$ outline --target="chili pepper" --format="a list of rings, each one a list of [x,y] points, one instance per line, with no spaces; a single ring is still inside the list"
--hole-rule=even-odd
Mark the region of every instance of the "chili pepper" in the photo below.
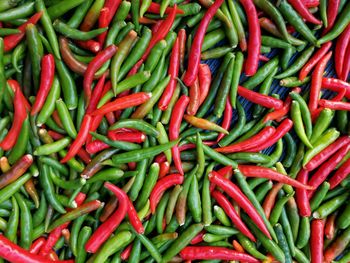
[[[1,176],[0,183],[0,189],[5,187],[7,185],[18,179],[20,176],[24,174],[29,167],[33,162],[33,158],[32,156],[28,154],[29,155],[25,155],[19,160],[6,172],[4,171],[3,175]]]
[[[325,220],[317,219],[316,219],[311,222],[311,238],[310,242],[311,248],[311,260],[314,262],[323,262],[323,240],[324,232]]]
[[[246,140],[227,146],[219,148],[216,149],[217,152],[229,153],[249,150],[253,148],[253,149],[260,146],[262,144],[266,142],[275,132],[275,128],[271,127],[272,126],[267,126],[260,132],[254,136]]]
[[[197,31],[194,37],[189,56],[188,63],[189,61],[188,69],[192,69],[191,70],[187,70],[184,76],[183,80],[184,82],[187,86],[191,86],[194,82],[196,78],[197,75],[200,62],[200,57],[201,49],[205,33],[208,26],[211,20],[215,14],[217,10],[221,5],[224,2],[220,0],[221,1],[215,1],[213,5],[211,5],[203,17],[201,21]]]
[[[347,26],[345,30],[339,37],[336,43],[335,50],[335,55],[334,55],[336,63],[335,64],[335,68],[336,72],[339,77],[342,75],[344,62],[346,51],[348,45],[348,41],[350,38],[350,26]]]
[[[300,16],[308,22],[319,25],[320,23],[321,25],[321,21],[315,18],[309,11],[305,5],[302,1],[295,1],[291,0],[293,1],[289,1],[290,3],[293,7],[298,12]],[[326,25],[325,25],[326,27],[328,26]]]
[[[117,52],[117,47],[114,45],[110,45],[105,49],[98,54],[89,64],[84,75],[84,82],[83,84],[86,101],[89,102],[91,97],[91,86],[95,72],[107,61]]]
[[[304,216],[307,217],[311,215],[311,211],[309,202],[306,190],[298,189],[296,191],[296,200],[298,205],[299,211],[300,216]],[[303,169],[298,173],[296,180],[304,184],[306,184],[308,179],[308,171],[307,171]]]
[[[240,86],[238,86],[238,94],[243,97],[252,102],[268,108],[280,109],[283,107],[283,103],[282,101],[269,96],[263,95]]]
[[[160,12],[160,5],[158,3],[152,2],[151,2],[147,10],[147,12],[157,14],[161,13]],[[172,13],[175,8],[171,7],[168,7],[166,8],[164,13],[167,14],[168,14]],[[184,11],[181,9],[177,9],[176,12],[176,14],[184,14]]]
[[[333,214],[327,218],[325,225],[325,227],[324,232],[327,239],[333,239],[336,231],[335,226],[335,221],[337,214],[335,213]]]

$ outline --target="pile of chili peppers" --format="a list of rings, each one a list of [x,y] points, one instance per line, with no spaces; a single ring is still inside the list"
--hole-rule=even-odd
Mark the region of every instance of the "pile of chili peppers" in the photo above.
[[[350,0],[157,0],[0,0],[0,186],[0,262],[147,262],[297,262],[301,263],[350,262],[350,114]]]

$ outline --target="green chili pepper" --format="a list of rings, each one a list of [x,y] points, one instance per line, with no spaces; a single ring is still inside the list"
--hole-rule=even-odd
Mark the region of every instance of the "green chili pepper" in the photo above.
[[[13,196],[11,197],[12,209],[11,214],[8,220],[7,225],[5,232],[5,235],[10,241],[15,242],[17,235],[19,220],[20,213],[18,204],[15,197]]]
[[[313,217],[318,218],[324,218],[326,217],[335,211],[346,201],[348,197],[348,193],[344,193],[331,199],[332,200],[327,201],[317,208],[313,213]]]
[[[296,132],[298,136],[301,140],[307,147],[312,149],[313,147],[309,140],[305,131],[305,130],[302,118],[300,103],[297,101],[292,101],[291,112],[291,116],[294,123],[294,127]]]
[[[156,229],[158,234],[164,233],[163,232],[163,221],[169,198],[169,192],[166,192],[162,197],[156,209],[155,216],[156,214]]]
[[[21,235],[20,238],[20,246],[28,250],[31,244],[32,240],[33,225],[32,218],[29,207],[27,205],[24,198],[23,197],[20,193],[15,193],[14,195],[18,204],[20,211],[20,231]]]

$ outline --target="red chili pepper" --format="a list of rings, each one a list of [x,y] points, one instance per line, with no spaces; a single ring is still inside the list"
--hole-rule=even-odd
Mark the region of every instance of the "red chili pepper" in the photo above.
[[[22,98],[20,89],[16,89],[14,98],[13,102],[14,106],[14,111],[13,122],[11,127],[4,139],[2,140],[0,144],[0,148],[1,148],[6,151],[10,150],[16,143],[22,127],[22,125],[24,121],[27,117],[27,115],[24,103],[17,103],[22,101]]]
[[[298,0],[288,0],[288,1],[298,13],[302,18],[308,22],[318,25],[322,24],[322,22],[316,18],[315,18],[302,1]]]
[[[107,7],[105,7],[101,9],[100,14],[98,21],[98,28],[101,28],[108,27],[110,22],[110,9]],[[97,36],[97,40],[102,47],[104,44],[105,39],[107,35],[107,31],[104,32]],[[118,2],[117,0],[116,2]]]
[[[345,102],[341,101],[337,101],[321,99],[318,104],[320,104],[318,105],[324,108],[327,108],[335,110],[342,110],[349,111],[350,109],[350,103]]]
[[[302,68],[299,73],[299,78],[300,80],[304,80],[305,78],[310,72],[320,61],[325,55],[328,52],[332,45],[332,42],[328,42],[324,44],[323,44],[320,49],[316,52]]]
[[[120,257],[123,261],[127,261],[131,253],[133,247],[133,243],[132,243],[126,247],[120,255]]]
[[[199,67],[198,71],[198,75],[200,91],[200,100],[199,104],[201,105],[203,103],[207,96],[209,92],[210,87],[212,78],[211,73],[210,67],[206,64],[200,64]]]
[[[337,214],[338,213],[334,213],[329,216],[328,216],[326,220],[324,232],[327,239],[331,240],[334,239],[336,231],[336,226],[335,222]],[[333,258],[330,259],[329,256],[330,258],[329,252],[334,250],[329,248],[333,247],[332,246],[331,244],[331,246],[327,248],[324,254],[324,255],[326,262],[331,262]],[[333,254],[332,252],[331,254]]]
[[[8,81],[7,79],[7,84],[10,86],[14,93],[16,93],[16,90],[18,90],[20,94],[19,93],[20,99],[20,100],[24,105],[27,111],[30,111],[31,107],[31,106],[28,101],[24,95],[22,91],[19,83],[15,80],[9,79]]]
[[[111,125],[116,122],[116,117],[114,113],[113,112],[109,112],[105,114],[105,116],[109,125]]]
[[[145,141],[146,137],[146,135],[139,131],[125,132],[120,132],[108,131],[108,137],[113,140],[130,142],[137,143],[141,143]]]
[[[142,59],[140,59],[133,67],[129,72],[127,76],[131,76],[136,74],[143,63],[145,61]]]
[[[323,219],[315,219],[311,221],[311,231],[310,246],[311,258],[311,262],[316,263],[323,263],[323,256],[324,232],[325,220]]]
[[[312,190],[315,188],[299,182],[289,177],[274,170],[270,168],[263,167],[251,165],[238,165],[238,169],[247,177],[252,177],[265,178],[276,181],[293,186],[294,187],[303,189],[308,190]]]
[[[342,164],[330,179],[329,181],[330,187],[330,189],[333,189],[338,185],[349,175],[350,171],[350,159],[347,160],[347,161]]]
[[[91,99],[88,106],[86,110],[86,114],[91,114],[95,109],[96,111],[97,105],[102,95],[105,84],[106,74],[103,74],[97,83],[93,90]]]
[[[243,253],[245,252],[243,247],[237,242],[239,241],[233,240],[232,243],[233,248],[239,252]]]
[[[182,184],[184,180],[184,176],[181,174],[171,174],[162,178],[157,182],[152,191],[149,199],[150,201],[150,208],[152,213],[154,214],[157,206],[164,192],[169,188],[177,184]]]
[[[71,145],[65,157],[59,162],[64,163],[65,163],[75,156],[79,150],[84,144],[86,141],[89,131],[91,125],[92,119],[91,115],[87,114],[86,114],[83,119],[80,129],[76,137],[76,138]]]
[[[75,43],[84,49],[88,50],[94,53],[101,51],[101,47],[100,43],[96,41],[91,39],[86,41],[76,40]]]
[[[112,184],[107,181],[104,185],[106,188],[114,193],[118,200],[118,209],[103,223],[98,227],[86,243],[85,248],[89,253],[95,253],[99,248],[109,237],[124,219],[126,215],[128,208],[128,197],[124,191]]]
[[[333,26],[335,21],[338,14],[340,4],[340,0],[329,0],[327,4],[327,22],[328,22],[327,26],[324,31],[323,34],[326,34]]]
[[[332,98],[331,101],[341,101],[344,97],[347,91],[346,89],[342,88],[340,88],[337,95]]]
[[[80,148],[78,152],[77,153],[78,157],[86,164],[90,163],[91,162],[91,158],[89,154],[84,148]]]
[[[231,197],[238,205],[238,206],[242,208],[252,220],[263,233],[271,239],[270,233],[265,225],[263,220],[253,205],[250,201],[243,193],[239,188],[228,179],[225,178],[214,171],[211,171],[208,176],[210,181],[219,187]]]
[[[109,9],[109,15],[107,21],[108,21],[107,26],[108,26],[114,17],[116,12],[117,11],[119,6],[121,2],[121,0],[106,0],[104,6],[104,7]]]
[[[171,116],[169,126],[169,138],[170,140],[174,140],[178,139],[181,124],[185,110],[189,102],[189,98],[185,95],[182,95],[179,99],[174,106]],[[172,155],[174,162],[175,166],[181,175],[183,172],[181,161],[180,152],[178,146],[174,146],[173,148],[172,146]]]
[[[326,67],[328,62],[332,55],[332,51],[331,51],[325,55],[316,66],[314,71],[312,74],[311,86],[310,91],[309,101],[308,106],[312,116],[316,110],[318,106],[319,96],[321,91],[322,83],[322,78]]]
[[[114,45],[110,45],[102,51],[96,55],[93,59],[88,65],[88,66],[84,75],[83,87],[85,96],[87,103],[89,103],[91,96],[91,85],[93,81],[95,73],[99,68],[115,54],[118,48]]]
[[[41,248],[46,241],[47,240],[43,237],[40,237],[34,241],[31,245],[29,251],[30,253],[34,254],[38,254]]]
[[[251,241],[256,242],[256,239],[241,219],[233,206],[227,198],[220,192],[216,190],[211,193],[212,196],[216,201],[223,209],[224,210],[226,215],[230,218],[235,226],[240,232],[251,240]]]
[[[98,116],[93,116],[92,119],[89,129],[89,132],[86,139],[86,144],[90,143],[92,140],[92,134],[91,136],[90,132],[95,132],[99,126],[103,119],[103,115],[96,115]]]
[[[198,235],[191,240],[190,244],[193,245],[197,244],[203,241],[203,237],[205,233],[205,232],[203,229]]]
[[[128,208],[127,212],[130,223],[136,231],[137,233],[142,234],[144,233],[144,228],[141,221],[138,216],[137,212],[133,204],[129,198],[128,197],[126,201],[127,203]]]
[[[252,0],[239,0],[243,7],[247,16],[248,22],[248,29],[249,33],[248,44],[248,51],[247,58],[245,62],[245,69],[244,71],[247,76],[251,76],[255,74],[258,68],[259,61],[259,57],[261,45],[261,31],[256,8]]]
[[[190,86],[189,91],[189,97],[190,99],[189,104],[187,108],[187,114],[190,115],[195,115],[200,105],[200,90],[198,77],[197,77],[194,83]]]
[[[322,88],[324,88],[332,91],[339,92],[340,89],[345,89],[346,91],[345,97],[350,98],[350,84],[346,82],[339,79],[331,78],[324,78],[326,77],[322,78]]]
[[[289,113],[291,105],[292,99],[290,96],[288,96],[285,101],[283,106],[281,109],[270,112],[264,117],[264,123],[266,123],[266,122],[280,119],[284,117]]]
[[[157,44],[160,40],[164,39],[170,30],[174,22],[176,15],[177,9],[177,5],[174,5],[174,7],[171,11],[167,17],[162,23],[159,29],[155,35],[154,33],[149,43],[147,48],[144,53],[141,59],[144,60],[147,58],[150,52],[156,43]]]
[[[214,149],[218,152],[224,153],[228,153],[239,152],[248,150],[253,149],[260,146],[260,145],[265,144],[268,139],[269,141],[276,131],[275,127],[269,126],[265,127],[265,128],[255,135],[243,141],[227,146]]]
[[[184,65],[186,49],[186,42],[187,38],[186,31],[185,29],[180,29],[178,33],[179,45],[179,54],[180,68],[182,73],[184,70]]]
[[[281,123],[276,129],[275,131],[269,140],[267,140],[263,143],[254,148],[247,150],[250,152],[257,152],[267,148],[273,145],[287,133],[288,133],[291,128],[293,127],[293,123],[290,119],[286,118]]]
[[[160,168],[159,172],[159,176],[158,178],[160,179],[166,176],[169,172],[170,168],[170,164],[166,161],[159,163]]]
[[[338,38],[336,43],[334,55],[335,67],[336,72],[338,77],[339,77],[343,74],[342,73],[347,47],[349,45],[350,37],[350,26],[349,24],[346,28]]]
[[[147,11],[147,12],[157,14],[161,13],[160,12],[160,5],[158,3],[152,2],[151,3]],[[176,8],[171,7],[167,7],[165,11],[165,14],[171,14],[174,10]],[[176,9],[176,14],[184,14],[184,11],[180,9]]]
[[[103,150],[110,148],[110,146],[99,140],[95,140],[86,144],[86,151],[90,154],[94,154]]]
[[[347,81],[350,70],[350,45],[348,45],[346,51],[343,66],[342,71],[340,77],[341,80],[346,81]]]
[[[270,60],[271,59],[261,54],[259,56],[259,61],[261,61],[266,62]]]
[[[318,167],[334,154],[341,148],[344,146],[348,145],[350,142],[350,138],[347,136],[343,136],[339,138],[334,142],[327,147],[322,151],[315,156],[305,165],[304,169],[311,171]]]
[[[120,98],[118,98],[111,102],[104,105],[100,108],[91,113],[93,116],[102,115],[104,115],[109,112],[119,110],[125,109],[131,107],[137,106],[147,101],[152,95],[151,93],[139,92]]]
[[[177,81],[176,79],[178,76],[180,64],[180,58],[179,37],[177,37],[177,38],[172,49],[172,53],[171,53],[169,65],[168,74],[171,77],[169,82],[162,95],[158,104],[158,108],[163,111],[166,110],[173,95],[174,91],[176,87]]]
[[[323,262],[329,263],[334,262],[335,258],[336,258],[343,253],[347,246],[349,242],[348,243],[348,238],[347,234],[343,232],[345,234],[341,234],[338,236],[336,238],[325,250],[324,255]],[[335,224],[334,220],[336,216],[336,214],[332,214],[329,218],[328,216],[327,219],[324,232],[327,237],[327,231],[331,231],[330,236],[335,234],[335,233],[337,229],[335,229]]]
[[[0,235],[0,257],[10,262],[17,263],[24,263],[22,262],[31,263],[47,263],[52,261],[50,260],[49,260],[45,257],[39,255],[33,254],[17,245],[12,242],[5,237],[1,234]],[[61,261],[59,260],[55,262],[74,263],[74,261],[72,260],[67,260]]]
[[[194,36],[191,48],[188,57],[188,65],[187,70],[184,76],[183,81],[187,86],[191,86],[194,82],[198,74],[198,70],[200,62],[201,56],[201,51],[204,38],[205,34],[206,34],[207,28],[212,19],[223,2],[223,0],[216,0],[208,9],[201,20],[197,30]]]
[[[273,185],[272,189],[269,192],[265,198],[263,203],[262,206],[262,207],[267,218],[269,218],[273,207],[274,207],[278,193],[283,186],[283,184],[282,183],[278,183],[274,185]]]
[[[238,94],[244,98],[254,103],[262,106],[268,108],[281,109],[283,106],[283,101],[280,100],[251,90],[245,88],[241,86],[238,86]]]
[[[41,109],[45,102],[46,98],[50,91],[54,79],[55,69],[55,60],[53,55],[52,54],[48,54],[43,57],[41,63],[41,77],[40,86],[33,106],[31,111],[31,115],[34,115],[38,113]]]
[[[319,5],[319,0],[302,0],[304,4],[307,8],[318,7]]]
[[[233,111],[229,98],[227,98],[226,103],[225,109],[224,112],[223,120],[221,126],[223,129],[228,130],[230,126],[233,114]],[[218,143],[225,135],[224,133],[220,133],[218,136],[217,141]]]
[[[296,191],[296,202],[298,207],[299,215],[305,217],[309,217],[311,214],[311,210],[308,195],[307,191],[303,189],[297,188]],[[308,180],[308,171],[301,169],[298,174],[296,178],[296,180],[303,184],[307,184]]]
[[[25,30],[27,25],[30,24],[35,24],[39,21],[41,17],[43,12],[41,11],[32,16],[32,17],[28,19],[28,21],[24,23],[20,26],[18,28],[21,32],[19,33],[7,36],[4,37],[4,51],[7,52],[11,51],[12,49],[18,45],[24,37],[25,35]]]
[[[65,137],[65,136],[59,133],[52,130],[48,130],[48,134],[52,137],[53,140],[59,140]]]
[[[260,261],[249,255],[244,253],[238,252],[229,248],[213,246],[189,246],[185,248],[180,252],[180,257],[185,260],[211,260],[218,259],[226,261],[237,261],[251,263],[259,263]]]

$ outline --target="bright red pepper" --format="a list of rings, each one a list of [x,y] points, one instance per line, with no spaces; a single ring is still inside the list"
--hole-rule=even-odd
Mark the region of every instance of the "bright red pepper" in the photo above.
[[[334,213],[327,217],[327,219],[325,225],[324,233],[327,239],[331,240],[334,239],[336,231],[336,219],[337,213]],[[324,255],[326,262],[331,262],[333,258],[329,260],[329,254],[326,252],[331,250],[328,249],[331,247],[328,247],[325,252]]]
[[[330,188],[331,189],[333,189],[338,185],[349,175],[350,171],[350,159],[347,160],[347,161],[343,163],[329,180]]]
[[[146,137],[147,136],[143,133],[139,131],[124,132],[120,132],[108,131],[108,137],[113,140],[119,141],[123,141],[137,143],[141,143],[145,141]]]
[[[310,246],[311,258],[311,262],[316,263],[323,263],[323,256],[324,238],[324,234],[325,220],[323,219],[315,219],[311,221],[311,231]]]
[[[265,178],[279,182],[290,185],[294,187],[303,189],[308,190],[312,190],[315,188],[299,182],[293,179],[270,168],[263,167],[259,166],[249,165],[238,165],[238,169],[247,177],[250,177]]]
[[[193,245],[197,244],[203,241],[203,237],[205,233],[205,232],[203,229],[197,236],[192,239],[190,244]]]
[[[224,112],[223,120],[221,126],[223,128],[226,130],[230,130],[229,129],[231,122],[233,114],[233,111],[231,103],[229,99],[227,97],[226,104]],[[218,143],[225,135],[224,133],[220,133],[218,136],[217,141]]]
[[[16,90],[18,90],[20,94],[19,93],[20,99],[20,100],[24,105],[27,111],[30,111],[31,107],[31,106],[28,101],[24,95],[22,91],[19,83],[15,80],[9,79],[8,81],[7,79],[7,84],[10,86],[14,93],[16,93]]]
[[[269,140],[266,140],[265,142],[258,146],[254,148],[247,150],[250,152],[257,152],[267,148],[273,145],[287,133],[290,131],[293,126],[293,122],[290,119],[286,118],[281,123],[276,129],[274,133]]]
[[[185,110],[189,102],[189,98],[185,95],[182,95],[179,99],[174,106],[171,116],[169,126],[169,138],[170,140],[174,140],[178,139],[181,124]],[[180,174],[183,174],[183,171],[181,162],[180,151],[179,152],[178,146],[174,146],[173,148],[172,146],[172,155],[174,162],[175,166],[178,170]]]
[[[46,241],[47,240],[43,237],[40,237],[34,241],[30,247],[29,252],[33,254],[38,254],[41,248]]]
[[[253,205],[250,201],[237,186],[228,179],[220,175],[216,171],[211,171],[208,176],[210,181],[219,187],[231,197],[247,214],[262,232],[271,239],[270,233],[265,225],[263,220]]]
[[[161,13],[160,12],[160,4],[153,2],[151,2],[151,3],[147,11],[147,12],[157,14]],[[171,7],[167,7],[165,11],[165,14],[171,14],[174,10],[176,8]],[[184,14],[184,11],[180,9],[176,9],[176,14]]]
[[[350,84],[346,82],[339,79],[332,78],[328,78],[324,77],[323,79],[322,77],[322,88],[324,88],[333,91],[338,92],[342,89],[345,89],[346,91],[345,96],[350,99]]]
[[[54,79],[55,69],[55,60],[53,55],[52,54],[48,54],[43,57],[41,63],[41,78],[39,90],[38,90],[34,104],[31,111],[31,115],[34,115],[38,113],[41,109],[44,104],[47,97],[50,91]]]
[[[342,71],[340,77],[341,80],[346,81],[347,81],[350,70],[350,45],[348,45],[346,51],[343,66]]]
[[[201,105],[203,103],[207,96],[209,92],[210,87],[212,78],[210,67],[206,64],[201,64],[199,65],[198,74],[199,83],[200,93],[200,100],[199,104]]]
[[[16,89],[14,98],[13,102],[14,106],[14,113],[13,122],[11,127],[4,139],[2,140],[0,144],[0,148],[1,148],[6,151],[10,150],[16,143],[22,127],[22,125],[27,116],[26,108],[24,103],[17,103],[22,101],[22,94],[19,88],[17,89]]]
[[[316,18],[315,18],[302,1],[298,0],[288,0],[288,1],[294,8],[302,18],[308,22],[318,25],[322,24],[322,22]]]
[[[87,114],[86,114],[83,119],[80,129],[76,137],[76,138],[71,145],[66,155],[61,161],[61,163],[64,163],[68,161],[76,155],[81,147],[85,144],[89,131],[91,125],[92,119],[91,115]]]
[[[255,242],[256,240],[252,233],[250,231],[241,219],[231,203],[230,202],[222,193],[216,190],[214,190],[211,194],[212,196],[220,206],[224,210],[226,215],[230,218],[237,229],[244,235],[248,237],[251,241]]]
[[[252,149],[254,149],[259,146],[266,143],[266,141],[270,140],[276,131],[275,127],[269,126],[265,127],[265,128],[255,135],[245,140],[228,146],[218,148],[214,149],[218,152],[223,153],[229,153],[245,151]]]
[[[169,173],[170,167],[169,162],[165,161],[163,163],[162,161],[159,165],[160,167],[159,171],[159,175],[158,178],[160,179],[164,177]]]
[[[310,72],[320,61],[325,55],[328,52],[332,45],[332,42],[328,42],[324,44],[323,44],[320,49],[316,52],[302,68],[299,73],[299,78],[300,80],[304,80],[305,78]]]
[[[181,174],[171,174],[162,178],[157,182],[152,191],[149,199],[150,201],[150,208],[152,213],[154,214],[157,206],[164,192],[169,188],[173,186],[178,184],[182,184],[184,180],[184,176]]]
[[[139,92],[120,98],[118,98],[111,102],[104,105],[100,108],[91,113],[94,116],[101,115],[105,115],[106,113],[118,110],[126,109],[127,108],[137,106],[147,101],[152,95],[151,93]]]
[[[273,108],[278,110],[282,108],[283,106],[283,101],[257,92],[248,89],[241,86],[238,86],[238,94],[244,98],[254,103],[262,106],[268,108]]]
[[[90,163],[91,162],[91,158],[89,154],[84,148],[80,148],[78,152],[77,151],[77,156],[86,164]]]
[[[105,7],[101,9],[99,18],[98,23],[98,27],[101,28],[108,27],[110,22],[110,14],[111,10],[107,7]],[[104,44],[105,39],[107,35],[107,31],[104,32],[97,36],[97,39],[100,45],[103,46]],[[119,1],[114,1],[117,2]]]
[[[114,45],[110,45],[102,51],[96,55],[93,59],[88,65],[88,66],[84,75],[84,79],[83,84],[84,93],[87,103],[88,104],[91,98],[91,87],[94,77],[96,71],[107,61],[113,57],[113,56],[116,52],[118,48]]]
[[[185,248],[180,252],[181,258],[185,260],[213,260],[218,259],[226,261],[237,261],[251,263],[259,263],[260,261],[249,255],[244,253],[238,252],[229,248],[213,246],[189,246]]]
[[[307,191],[303,189],[297,188],[296,191],[296,201],[298,208],[299,215],[305,217],[309,217],[311,214],[311,210],[308,195]],[[296,180],[303,184],[307,184],[308,180],[308,171],[301,169],[298,174],[296,178]]]
[[[131,253],[133,246],[133,242],[132,244],[128,245],[123,251],[120,255],[120,257],[123,261],[127,261]]]
[[[335,21],[338,14],[340,4],[340,0],[329,0],[327,4],[327,22],[328,22],[327,26],[324,31],[323,34],[326,34],[333,26]]]
[[[261,31],[256,8],[252,0],[239,0],[244,9],[248,19],[248,29],[249,33],[248,44],[248,51],[247,58],[245,62],[245,66],[244,71],[247,76],[251,76],[255,74],[258,68],[259,61],[259,57],[261,45]]]
[[[86,144],[86,151],[91,154],[94,154],[103,150],[110,148],[110,146],[99,140],[95,140]]]
[[[90,253],[95,253],[99,248],[110,236],[123,220],[127,214],[128,208],[128,197],[124,191],[112,184],[107,181],[104,185],[106,188],[114,193],[118,200],[118,209],[103,223],[99,226],[91,236],[87,242],[84,248]]]
[[[326,67],[328,62],[332,55],[332,51],[331,51],[325,55],[316,66],[314,71],[312,74],[311,86],[310,91],[309,102],[308,104],[311,115],[314,115],[316,110],[317,110],[320,92],[321,92],[322,82],[322,78]]]
[[[302,0],[304,4],[307,8],[318,7],[319,5],[319,0]]]
[[[331,100],[321,99],[318,103],[320,107],[327,108],[335,110],[342,110],[349,111],[350,109],[350,103],[341,101],[337,101]]]
[[[343,74],[342,73],[347,47],[349,45],[350,37],[350,25],[348,25],[344,31],[342,33],[337,39],[334,53],[335,69],[338,77],[339,77]]]
[[[30,18],[29,18],[27,22],[24,23],[20,26],[18,28],[21,32],[19,33],[7,36],[4,37],[4,51],[7,52],[11,51],[14,48],[19,44],[24,37],[25,35],[25,30],[27,25],[30,24],[36,24],[40,19],[42,15],[42,11],[35,14]]]
[[[96,41],[91,39],[91,40],[84,41],[80,40],[76,40],[75,43],[81,47],[94,53],[101,51],[101,47],[100,43]]]
[[[200,63],[202,46],[205,34],[206,34],[207,28],[212,19],[223,2],[223,0],[217,0],[211,5],[202,18],[197,30],[194,36],[191,48],[188,57],[188,65],[187,70],[184,76],[183,81],[187,86],[191,86],[194,82],[197,76]]]
[[[142,234],[144,233],[144,228],[141,221],[138,216],[137,212],[133,204],[129,198],[125,201],[127,201],[128,208],[127,213],[130,223],[136,231],[137,233]]]
[[[173,95],[174,91],[176,87],[178,74],[179,73],[180,63],[180,58],[179,37],[177,37],[177,38],[172,49],[172,53],[171,53],[169,65],[168,74],[171,77],[169,82],[162,95],[158,104],[158,108],[163,111],[166,110]]]
[[[106,74],[103,74],[101,78],[98,81],[96,85],[93,90],[91,99],[88,106],[86,110],[86,114],[89,114],[96,110],[98,103],[102,95],[105,84]]]

